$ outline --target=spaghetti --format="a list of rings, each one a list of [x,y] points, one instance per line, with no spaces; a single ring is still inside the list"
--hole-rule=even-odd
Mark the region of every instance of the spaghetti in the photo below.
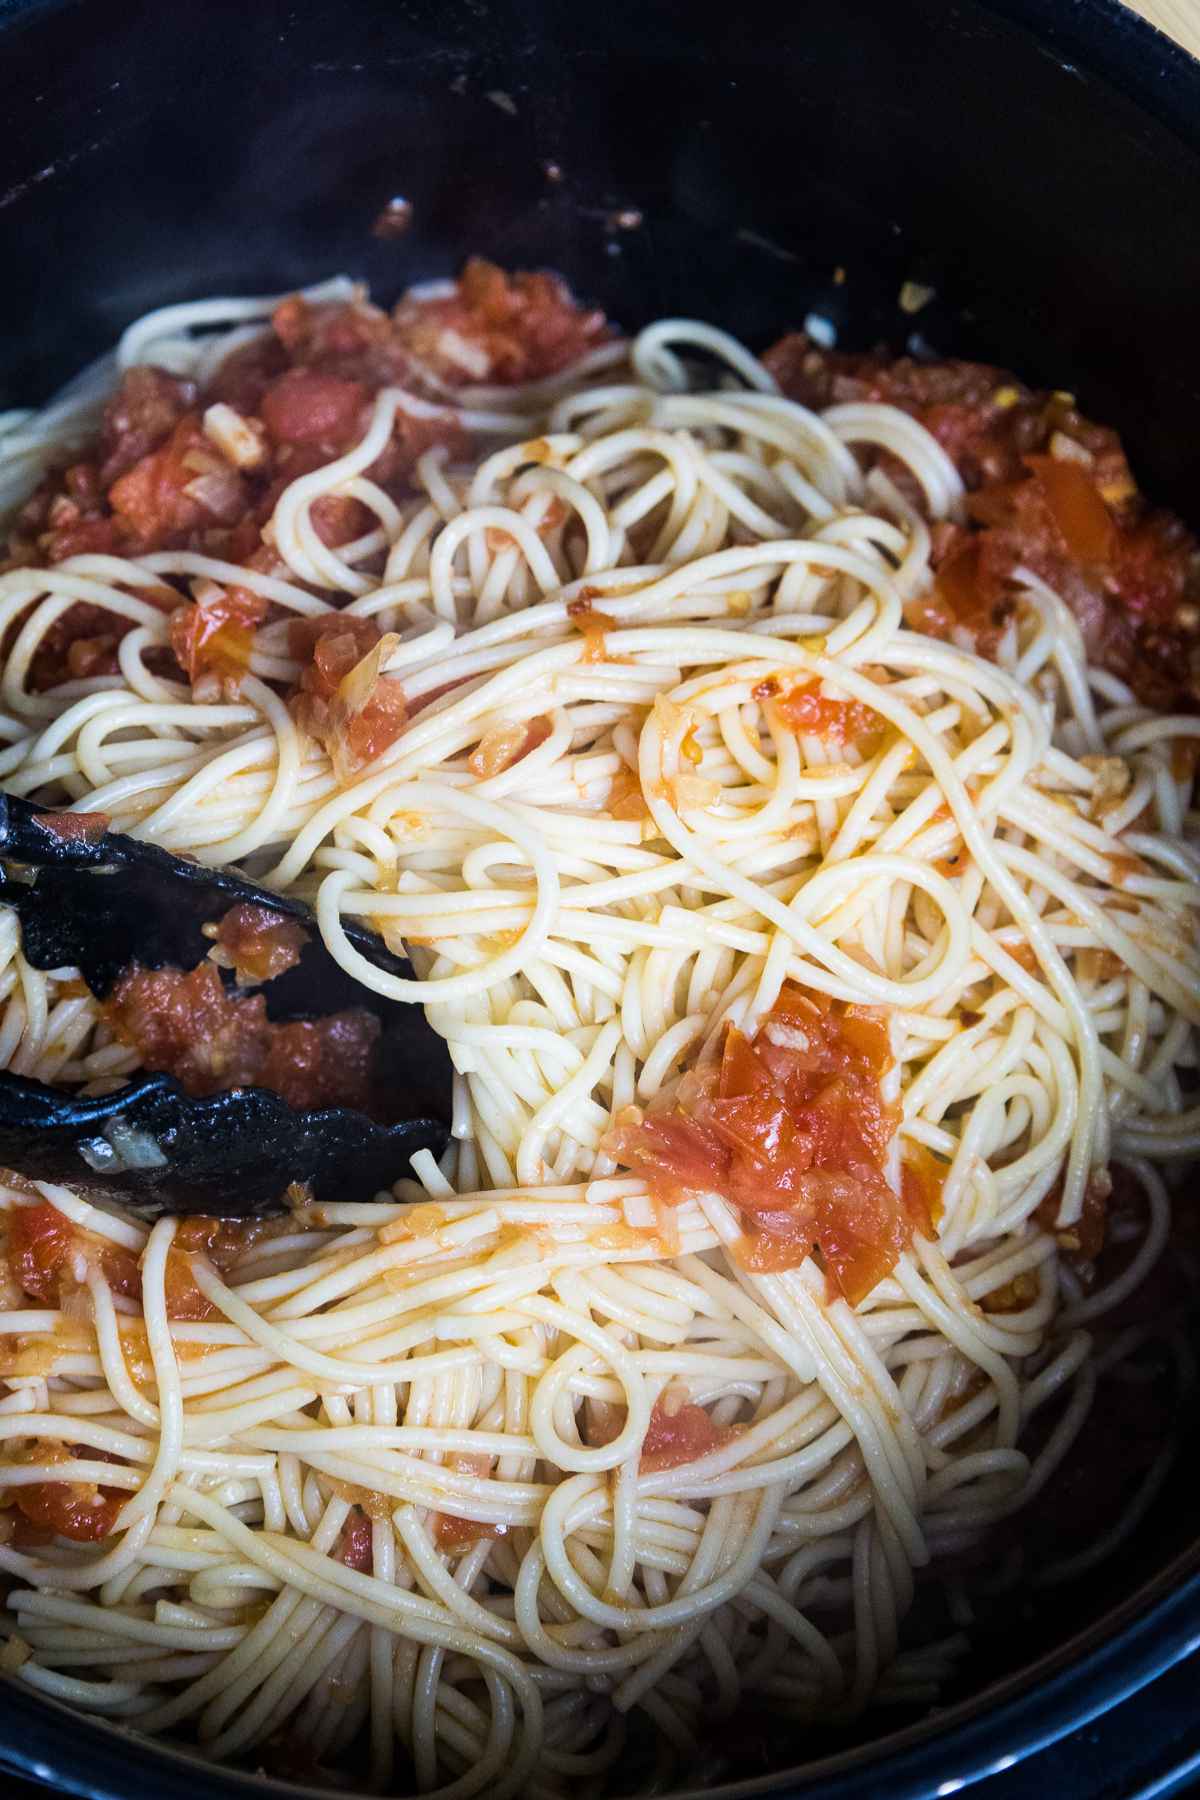
[[[352,440],[281,488],[264,535],[279,564],[268,570],[189,548],[81,553],[0,576],[4,781],[17,794],[108,816],[116,828],[310,897],[330,952],[363,986],[425,1008],[455,1063],[453,1142],[440,1164],[423,1151],[378,1205],[315,1205],[300,1193],[279,1227],[226,1240],[170,1218],[147,1227],[43,1182],[4,1189],[9,1244],[0,1431],[9,1514],[6,1665],[31,1686],[147,1732],[189,1731],[212,1758],[260,1757],[283,1738],[322,1765],[367,1742],[371,1790],[405,1783],[459,1797],[612,1787],[635,1718],[677,1768],[696,1755],[704,1722],[757,1695],[795,1718],[850,1717],[871,1701],[931,1699],[964,1650],[961,1635],[905,1642],[917,1570],[977,1543],[1042,1490],[1069,1454],[1102,1374],[1092,1329],[1146,1277],[1167,1242],[1171,1170],[1200,1153],[1200,1113],[1189,1091],[1200,1012],[1193,756],[1200,720],[1150,711],[1118,677],[1088,663],[1074,613],[1032,569],[989,659],[905,623],[931,591],[931,533],[963,516],[957,467],[913,417],[884,402],[806,410],[742,347],[712,327],[669,320],[517,387],[381,386]],[[0,1060],[21,1072],[94,1089],[127,1077],[139,1056],[71,971],[33,970],[6,915]],[[211,303],[134,326],[125,355],[211,380],[268,305]],[[38,646],[81,601],[121,621],[116,671],[36,685]],[[179,679],[164,588],[181,608],[246,594],[240,659]],[[1119,1164],[1138,1198],[1123,1268],[1088,1287],[1093,1231]],[[375,475],[398,430],[409,420],[454,428],[414,460],[415,498],[397,499]],[[369,965],[344,934],[346,918],[370,921],[417,969],[404,981]],[[891,1248],[850,1251],[866,1184],[893,1220]],[[333,545],[318,524],[329,500],[356,501],[364,528]],[[842,1081],[837,1158],[820,1149],[813,1117]],[[779,1245],[780,1218],[819,1192],[830,1211]],[[103,1535],[55,1512],[55,1492],[103,1509]],[[750,1178],[695,1164],[714,1131]],[[45,458],[36,420],[18,426],[17,459]],[[788,1194],[756,1217],[747,1195],[770,1177]],[[867,1170],[865,1095],[877,1121]]]

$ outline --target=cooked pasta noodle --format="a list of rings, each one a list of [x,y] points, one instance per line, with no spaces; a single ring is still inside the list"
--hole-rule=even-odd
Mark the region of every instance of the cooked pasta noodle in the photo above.
[[[17,1676],[34,1688],[151,1733],[185,1729],[217,1760],[256,1754],[286,1731],[320,1764],[367,1740],[370,1787],[496,1796],[602,1790],[628,1778],[626,1726],[640,1717],[679,1767],[696,1754],[707,1721],[758,1695],[796,1719],[849,1718],[873,1700],[929,1699],[963,1653],[962,1637],[906,1643],[916,1570],[975,1543],[1038,1494],[1069,1454],[1097,1386],[1093,1329],[1146,1275],[1168,1238],[1171,1168],[1200,1155],[1200,1117],[1188,1083],[1200,1020],[1196,843],[1186,748],[1200,722],[1152,713],[1087,661],[1072,613],[1032,571],[994,663],[908,627],[905,611],[930,585],[930,522],[957,517],[964,496],[955,466],[918,422],[882,403],[806,412],[749,352],[715,329],[671,319],[527,388],[466,390],[441,402],[385,387],[359,443],[284,489],[269,534],[287,572],[269,575],[191,551],[78,556],[0,576],[2,778],[14,793],[110,816],[114,828],[311,898],[328,949],[365,988],[424,1007],[454,1060],[454,1135],[440,1164],[424,1151],[377,1205],[294,1203],[290,1224],[221,1265],[191,1259],[206,1318],[169,1317],[173,1219],[146,1227],[44,1182],[0,1192],[10,1217],[38,1199],[142,1262],[139,1301],[83,1255],[84,1305],[65,1310],[10,1293],[0,1423],[8,1498],[42,1482],[98,1483],[121,1501],[105,1543],[0,1544]],[[887,1017],[895,1125],[886,1176],[924,1154],[941,1173],[939,1220],[853,1305],[812,1257],[775,1272],[745,1267],[737,1207],[715,1190],[670,1203],[622,1158],[613,1127],[669,1103],[732,1027],[753,1039],[788,985]],[[0,1062],[18,1072],[102,1092],[138,1066],[74,971],[33,969],[8,912],[0,914]],[[301,673],[288,623],[338,608],[382,632],[372,674],[403,685],[405,729],[365,767],[338,766],[279,696]],[[233,584],[271,602],[238,690],[205,699],[161,670],[169,623],[151,590]],[[128,332],[120,357],[209,372],[269,305],[223,302],[156,315]],[[1132,1173],[1145,1213],[1125,1270],[1084,1290],[1067,1256],[1110,1161]],[[116,673],[35,687],[30,664],[58,616],[81,599],[131,620]],[[398,506],[368,475],[397,418],[452,408],[478,448],[474,464],[423,453],[413,501]],[[700,1454],[665,1467],[641,1456],[652,1423],[687,1405],[713,1427]],[[351,494],[373,517],[358,540],[330,549],[312,523],[315,502]],[[0,439],[2,480],[14,482],[62,426],[62,408]],[[799,687],[859,721],[853,738],[788,723],[780,699]],[[407,981],[369,964],[345,934],[348,919],[371,922],[416,968]],[[356,1506],[370,1521],[358,1555],[346,1553]],[[854,452],[865,444],[888,453],[868,476]]]

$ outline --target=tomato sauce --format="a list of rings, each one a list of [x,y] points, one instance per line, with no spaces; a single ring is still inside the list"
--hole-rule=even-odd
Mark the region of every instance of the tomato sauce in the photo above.
[[[273,1021],[267,1018],[264,996],[228,993],[214,964],[206,961],[190,972],[133,967],[121,977],[105,1005],[106,1016],[120,1040],[135,1047],[144,1068],[176,1075],[187,1093],[201,1097],[245,1086],[265,1087],[281,1095],[294,1108],[352,1107],[376,1117],[380,1110],[372,1078],[372,1058],[380,1027],[373,1013],[356,1008],[313,1020]]]
[[[670,1199],[689,1189],[719,1193],[737,1208],[746,1231],[737,1249],[743,1265],[759,1273],[795,1267],[816,1250],[837,1291],[856,1303],[890,1271],[917,1231],[930,1232],[934,1225],[923,1184],[913,1181],[897,1196],[883,1173],[897,1119],[882,1097],[881,1078],[891,1064],[886,1017],[877,1010],[841,1004],[788,983],[752,1040],[731,1027],[719,1062],[708,1063],[684,1079],[674,1106],[617,1129],[610,1146],[621,1162],[643,1176],[660,1197]]]
[[[1014,572],[1022,567],[1041,577],[1061,596],[1080,622],[1089,658],[1125,680],[1144,703],[1165,710],[1195,710],[1200,701],[1200,545],[1175,516],[1151,508],[1137,488],[1118,434],[1083,417],[1070,394],[1032,390],[998,367],[955,360],[922,362],[877,352],[859,356],[820,349],[801,334],[789,334],[766,353],[765,361],[786,393],[813,408],[854,401],[880,401],[909,411],[937,438],[958,469],[969,494],[967,527],[934,527],[936,588],[910,610],[910,624],[939,636],[962,626],[982,654],[992,654],[1015,605]],[[916,505],[923,501],[906,469],[882,453],[866,452],[866,459],[882,463]]]
[[[108,402],[97,441],[69,466],[54,470],[20,511],[0,558],[0,568],[47,565],[87,552],[134,556],[167,549],[187,549],[260,568],[263,529],[284,486],[340,454],[362,435],[377,392],[392,385],[443,402],[446,388],[472,381],[517,382],[558,372],[609,335],[602,313],[580,307],[557,277],[542,273],[508,275],[490,263],[473,258],[450,296],[402,300],[391,314],[362,300],[311,303],[296,294],[279,303],[267,332],[228,357],[204,391],[153,366],[129,369]],[[133,624],[87,602],[69,608],[46,634],[30,670],[34,690],[117,672],[116,648]],[[171,634],[175,659],[190,682],[215,675],[233,680],[246,668],[247,634],[260,620],[235,589],[230,600],[183,607]],[[467,434],[454,417],[417,418],[400,407],[388,442],[367,475],[398,501],[412,491],[411,472],[420,454],[437,445],[460,457],[468,448]],[[322,540],[335,548],[370,530],[373,515],[352,497],[324,496],[312,508],[313,524]],[[218,402],[233,408],[256,452],[239,460],[235,444],[205,427],[206,409]],[[168,604],[176,608],[187,595],[174,591]]]

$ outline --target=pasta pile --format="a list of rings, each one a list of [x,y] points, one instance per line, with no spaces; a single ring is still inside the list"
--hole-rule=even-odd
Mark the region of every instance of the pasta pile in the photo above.
[[[686,1772],[712,1723],[757,1696],[794,1719],[850,1717],[871,1701],[930,1700],[963,1652],[963,1634],[905,1644],[916,1572],[975,1543],[1036,1496],[1069,1454],[1106,1367],[1138,1348],[1136,1333],[1098,1352],[1093,1328],[1146,1277],[1168,1239],[1171,1171],[1200,1152],[1200,1115],[1188,1091],[1200,1015],[1192,717],[1158,717],[1087,659],[1072,613],[1031,571],[993,662],[905,623],[930,583],[930,526],[963,504],[956,468],[918,423],[885,404],[802,409],[746,350],[712,327],[667,320],[535,387],[466,391],[457,408],[480,460],[421,457],[417,499],[399,506],[368,475],[397,415],[437,409],[398,388],[380,392],[362,442],[283,492],[269,531],[289,575],[263,575],[182,550],[127,560],[93,554],[0,576],[0,637],[21,620],[3,667],[0,772],[12,792],[109,816],[115,828],[312,898],[326,945],[363,986],[425,1008],[455,1064],[453,1142],[440,1164],[423,1151],[378,1206],[295,1204],[288,1224],[223,1265],[192,1259],[209,1319],[169,1319],[167,1273],[177,1220],[146,1226],[40,1182],[39,1199],[141,1259],[141,1301],[116,1293],[94,1257],[81,1270],[88,1303],[67,1313],[20,1296],[1,1314],[5,1488],[76,1479],[129,1495],[104,1544],[2,1545],[11,1667],[33,1687],[148,1732],[190,1731],[212,1758],[259,1757],[282,1736],[320,1765],[369,1742],[367,1785],[454,1795],[626,1791],[631,1721],[649,1721],[662,1775]],[[621,1162],[612,1129],[671,1103],[734,1027],[753,1038],[788,983],[887,1017],[892,1182],[914,1156],[939,1173],[938,1223],[853,1307],[810,1257],[793,1269],[748,1272],[735,1207],[697,1189],[670,1202]],[[20,1072],[101,1092],[137,1066],[71,970],[34,970],[8,913],[0,918],[0,1062]],[[379,628],[348,705],[399,682],[408,716],[398,740],[363,768],[304,732],[281,693],[300,678],[290,623],[338,608]],[[237,584],[272,601],[239,690],[204,699],[154,669],[169,628],[151,590]],[[35,693],[28,670],[46,631],[78,599],[135,622],[120,644],[120,672]],[[1134,1178],[1142,1207],[1117,1274],[1091,1286],[1072,1253],[1115,1164]],[[211,368],[230,340],[197,334],[240,315],[216,303],[135,326],[125,358]],[[365,504],[372,530],[335,551],[321,542],[311,509],[331,493]],[[414,961],[412,981],[377,970],[347,940],[344,920],[365,919]],[[655,1455],[656,1433],[701,1411],[709,1429],[690,1460]],[[1111,1535],[1131,1531],[1167,1472],[1167,1447]],[[9,1215],[36,1197],[22,1184],[0,1194]],[[954,1615],[970,1624],[970,1594],[956,1577]]]

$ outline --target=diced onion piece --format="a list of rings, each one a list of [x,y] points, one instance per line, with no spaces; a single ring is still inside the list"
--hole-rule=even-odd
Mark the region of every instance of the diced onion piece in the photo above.
[[[203,419],[205,433],[229,461],[238,469],[254,469],[261,466],[266,457],[265,430],[257,421],[249,420],[225,402],[217,402],[206,409]]]
[[[1075,462],[1090,467],[1094,461],[1092,453],[1076,440],[1064,432],[1055,431],[1050,438],[1049,447],[1051,455],[1057,460]]]

